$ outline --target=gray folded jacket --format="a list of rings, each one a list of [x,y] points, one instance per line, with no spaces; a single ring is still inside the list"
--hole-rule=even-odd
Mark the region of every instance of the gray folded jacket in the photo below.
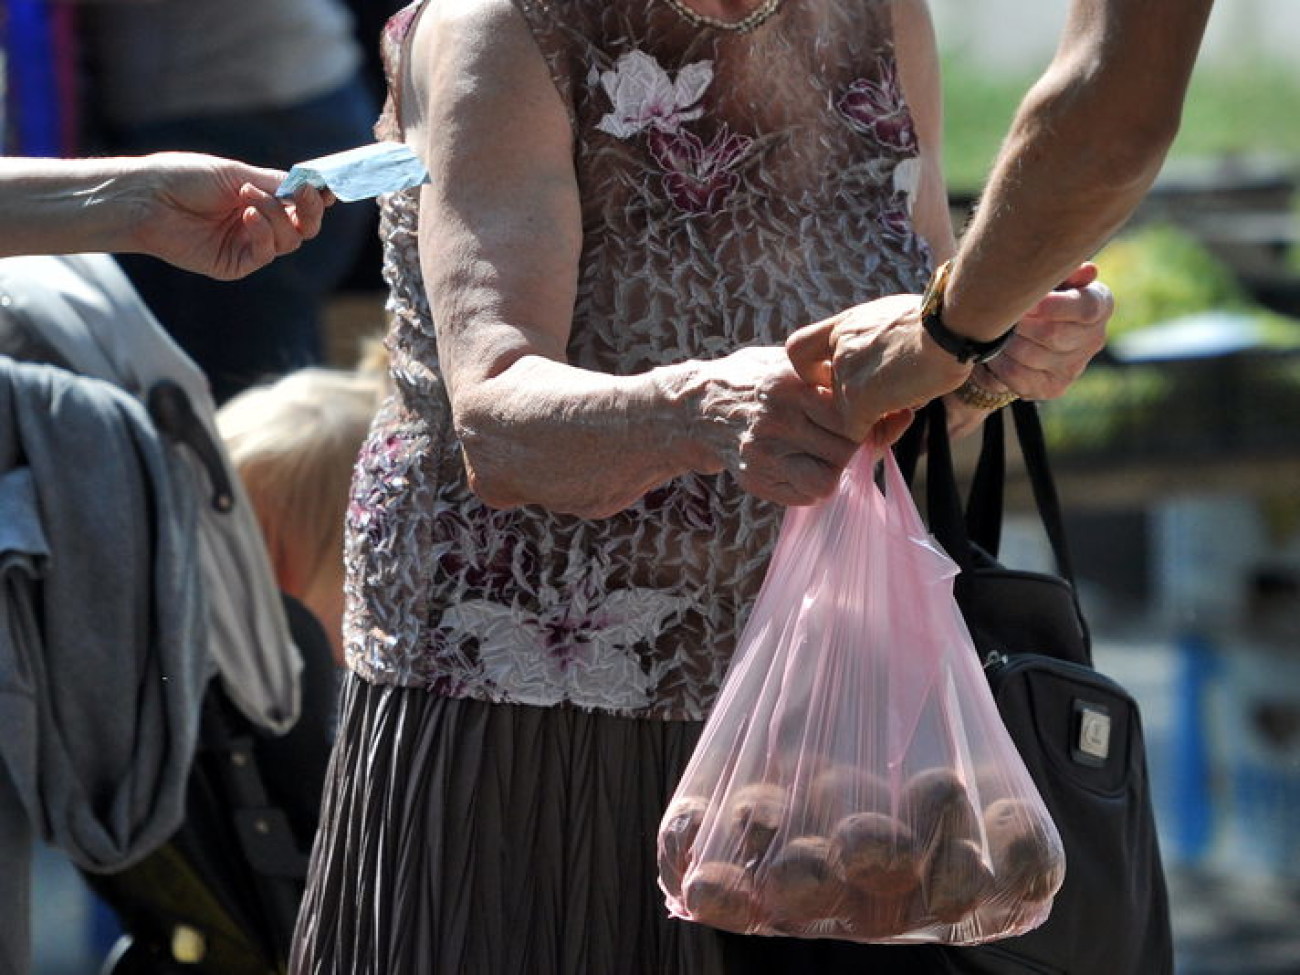
[[[196,745],[202,692],[214,671],[207,650],[206,612],[195,547],[196,506],[189,471],[169,454],[177,449],[159,438],[141,404],[112,385],[47,366],[19,363],[0,357],[0,728],[0,821],[6,850],[15,854],[0,885],[0,969],[24,970],[29,958],[28,875],[33,834],[61,848],[77,865],[96,873],[121,869],[150,853],[174,833],[184,819],[188,777]]]
[[[228,509],[201,502],[198,515],[199,557],[209,611],[208,648],[228,697],[251,723],[276,735],[289,730],[299,717],[301,657],[291,638],[261,532],[242,484],[229,463],[215,425],[215,408],[202,372],[167,335],[111,256],[87,255],[14,257],[0,260],[0,320],[8,324],[0,338],[0,352],[19,358],[42,358],[23,354],[34,346],[77,374],[106,380],[143,401],[161,379],[180,386],[217,449],[234,502]],[[201,500],[212,492],[203,466],[191,451],[183,450],[178,465],[192,469]]]

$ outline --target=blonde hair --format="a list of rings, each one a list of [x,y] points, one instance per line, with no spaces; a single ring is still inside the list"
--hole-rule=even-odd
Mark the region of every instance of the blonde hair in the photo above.
[[[217,426],[233,464],[246,489],[278,572],[289,553],[297,554],[298,564],[307,566],[304,588],[326,572],[341,572],[345,513],[353,468],[383,390],[381,377],[313,366],[296,371],[268,384],[249,388],[226,402],[216,413]]]

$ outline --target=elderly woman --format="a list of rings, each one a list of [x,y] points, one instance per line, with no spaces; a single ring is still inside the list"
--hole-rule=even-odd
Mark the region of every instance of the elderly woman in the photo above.
[[[881,373],[893,411],[868,431],[857,430],[830,390],[801,381],[782,346],[794,329],[878,296],[917,292],[954,245],[939,164],[939,89],[932,29],[922,0],[426,0],[399,12],[386,34],[392,96],[379,135],[407,140],[428,164],[431,185],[388,198],[384,210],[395,396],[381,409],[357,468],[348,520],[347,678],[337,747],[292,966],[293,972],[698,973],[726,971],[719,933],[667,918],[655,875],[655,829],[728,665],[773,548],[785,506],[825,498],[864,436],[893,437],[907,421],[906,408],[959,386],[971,368],[923,341]],[[1085,268],[1073,288],[1045,299],[1025,325],[1076,334],[1065,353],[1017,338],[1045,383],[1062,388],[1100,344],[1110,299]]]

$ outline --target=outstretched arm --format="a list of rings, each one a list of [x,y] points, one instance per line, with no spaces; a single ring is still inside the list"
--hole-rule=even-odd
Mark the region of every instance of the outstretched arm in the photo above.
[[[1110,308],[1110,294],[1092,282],[1083,262],[1125,221],[1152,184],[1179,125],[1183,100],[1213,0],[1075,0],[1054,61],[1021,105],[974,218],[957,247],[943,305],[943,321],[949,331],[976,341],[991,341],[1020,320],[1024,329],[985,372],[1019,394],[1039,398],[1059,394],[1097,349]],[[953,390],[972,372],[938,347],[921,326],[918,296],[892,296],[857,307],[794,334],[788,346],[793,363],[807,381],[831,384],[856,436],[873,426],[880,417]],[[1061,283],[1069,285],[1064,293],[1050,294]]]
[[[955,332],[985,339],[998,335],[1087,259],[1126,221],[1153,183],[1179,127],[1184,97],[1214,0],[1073,0],[1062,39],[1052,63],[1021,104],[972,221],[958,247],[945,304],[945,321]]]
[[[329,197],[312,188],[302,188],[288,204],[272,196],[284,173],[223,158],[193,153],[169,152],[143,156],[84,159],[0,158],[0,256],[93,252],[150,254],[187,270],[223,280],[240,278],[293,250],[318,232]]]

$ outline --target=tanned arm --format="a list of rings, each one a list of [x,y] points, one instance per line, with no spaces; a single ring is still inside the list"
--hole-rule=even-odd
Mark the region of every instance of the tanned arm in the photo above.
[[[1016,115],[975,214],[959,245],[945,301],[944,321],[951,330],[980,340],[997,336],[1097,250],[1125,222],[1152,185],[1179,127],[1183,102],[1213,0],[1073,0],[1059,49],[1046,72],[1030,91]]]

